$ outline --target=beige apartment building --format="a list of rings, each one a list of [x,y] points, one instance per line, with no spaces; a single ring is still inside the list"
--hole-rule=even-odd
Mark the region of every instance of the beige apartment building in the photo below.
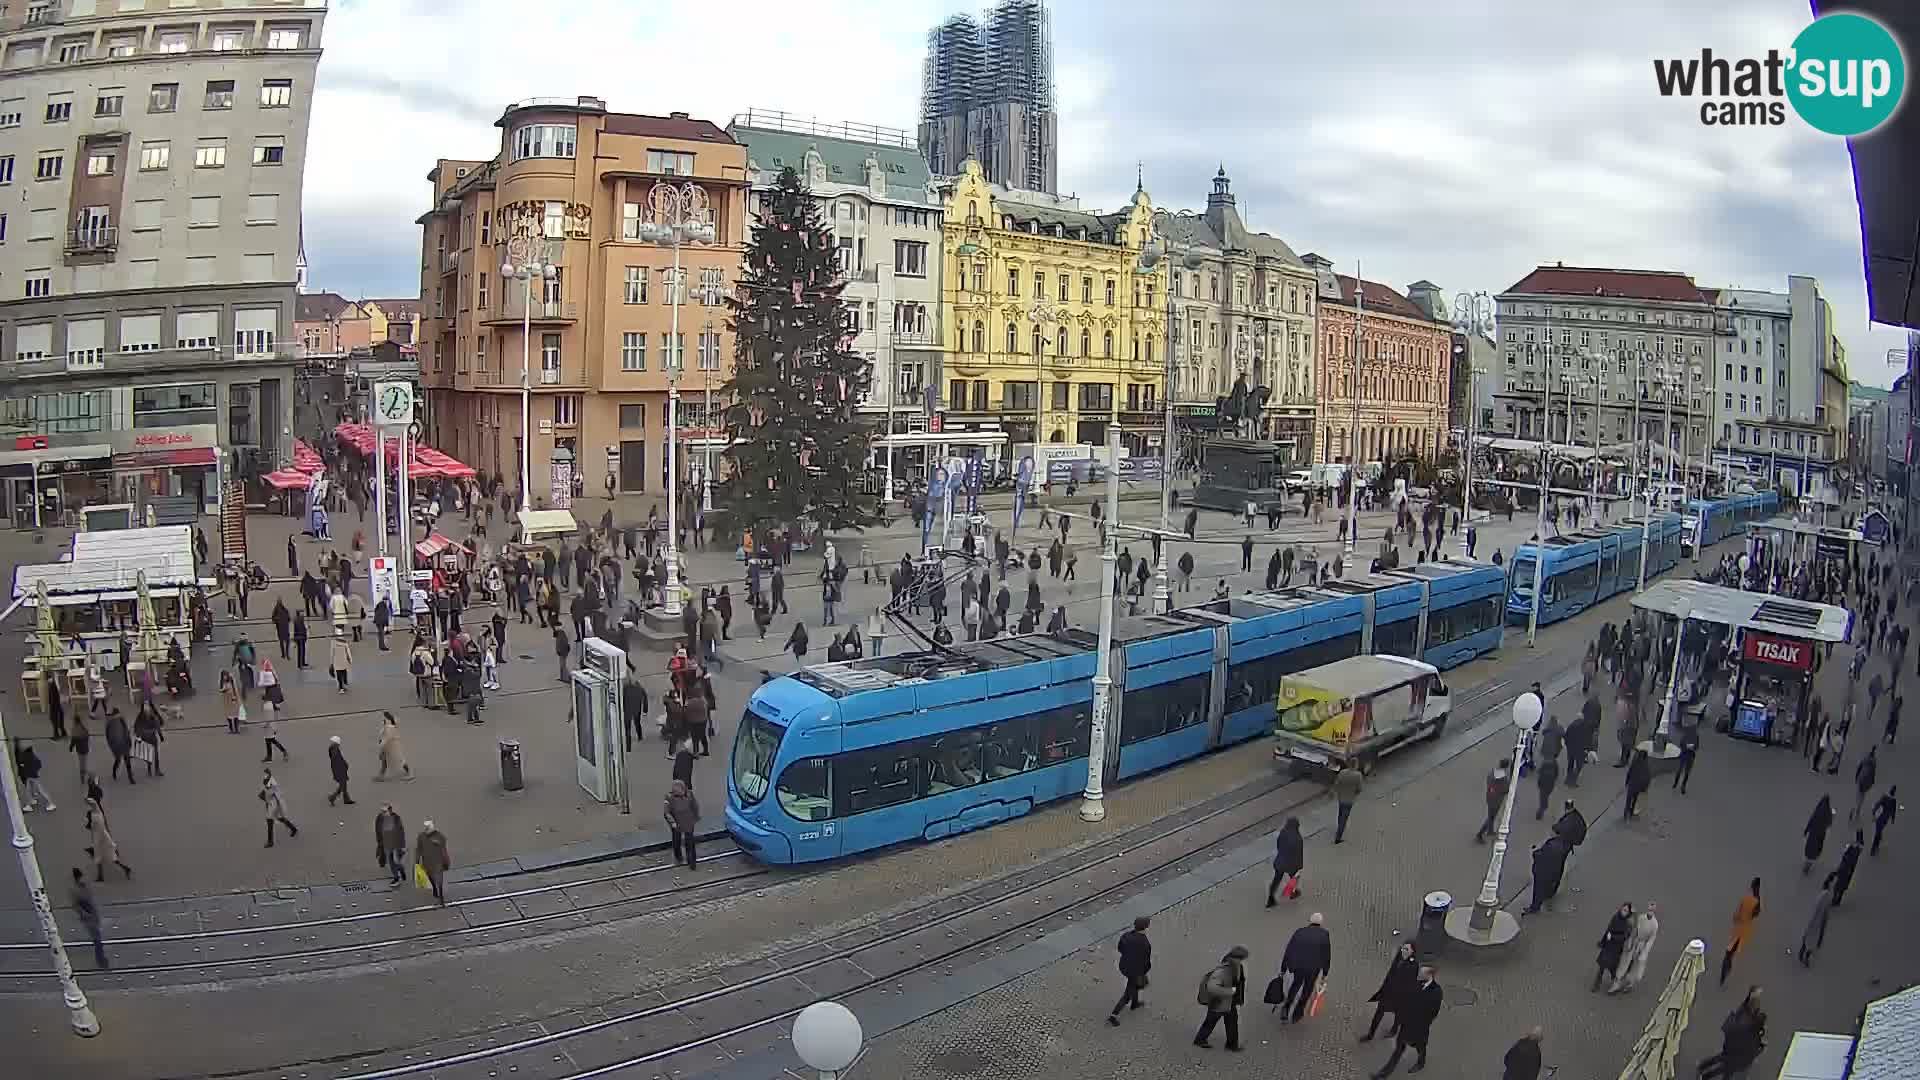
[[[719,399],[735,350],[724,303],[741,259],[747,228],[747,150],[715,124],[677,112],[664,116],[611,112],[600,98],[538,99],[509,106],[498,121],[502,148],[490,161],[439,160],[430,174],[434,205],[418,219],[423,228],[420,356],[432,444],[477,468],[517,482],[522,441],[521,391],[524,356],[531,399],[528,421],[533,495],[552,504],[551,479],[555,460],[572,462],[591,493],[604,493],[609,476],[618,492],[664,494],[669,377],[679,357],[681,478],[690,481],[711,450],[717,472],[723,437]],[[683,243],[677,283],[672,246],[646,242],[644,224],[668,222],[676,209],[712,223],[714,243]],[[530,286],[519,277],[502,279],[503,262],[519,267],[534,258],[555,268]]]

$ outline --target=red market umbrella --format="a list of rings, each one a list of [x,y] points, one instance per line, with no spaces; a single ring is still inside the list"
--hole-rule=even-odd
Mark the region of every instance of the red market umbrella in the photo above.
[[[281,469],[265,474],[261,479],[270,486],[279,490],[306,489],[311,485],[312,479],[310,475],[293,469]]]

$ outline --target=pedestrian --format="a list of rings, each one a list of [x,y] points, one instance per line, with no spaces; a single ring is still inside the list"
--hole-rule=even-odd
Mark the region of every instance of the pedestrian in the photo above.
[[[1503,1057],[1503,1067],[1502,1080],[1537,1080],[1543,1065],[1542,1053],[1540,1047],[1543,1036],[1543,1029],[1537,1026],[1514,1043]]]
[[[1832,890],[1834,907],[1841,904],[1854,876],[1865,842],[1862,832],[1856,830],[1854,839],[1843,850],[1836,866],[1825,881],[1825,886]]]
[[[1683,727],[1678,742],[1680,752],[1673,787],[1683,795],[1687,793],[1687,786],[1696,761],[1701,740],[1697,725]]]
[[[1766,1015],[1759,1003],[1761,991],[1758,986],[1753,986],[1736,1010],[1722,1022],[1723,1044],[1720,1052],[1702,1061],[1696,1071],[1696,1080],[1717,1080],[1722,1077],[1744,1077],[1765,1046]]]
[[[1337,821],[1335,837],[1333,843],[1337,845],[1344,842],[1344,836],[1353,807],[1364,787],[1364,776],[1351,759],[1336,776],[1332,786],[1337,802]]]
[[[45,684],[44,694],[53,738],[58,739],[66,738],[68,733],[65,722],[65,711],[58,684],[58,678],[53,672],[48,672],[44,680]]]
[[[1245,962],[1251,954],[1245,946],[1236,945],[1204,976],[1199,989],[1198,1000],[1206,1009],[1206,1015],[1193,1040],[1194,1045],[1210,1049],[1210,1034],[1224,1019],[1227,1050],[1238,1052],[1243,1050],[1239,1036],[1239,1008],[1245,1001]]]
[[[16,737],[14,741],[14,760],[17,774],[23,785],[25,797],[23,811],[29,813],[34,811],[37,803],[42,804],[40,808],[50,812],[57,808],[40,778],[43,765],[34,748],[23,738]]]
[[[348,792],[349,767],[344,755],[340,737],[336,735],[329,738],[328,756],[331,774],[336,786],[328,797],[329,806],[334,805],[337,799],[343,799],[348,806],[355,803]]]
[[[1560,765],[1557,755],[1550,756],[1543,754],[1536,756],[1535,779],[1538,792],[1538,803],[1534,820],[1542,820],[1560,776]]]
[[[377,862],[389,872],[390,885],[396,889],[403,884],[406,875],[407,857],[406,830],[403,821],[391,803],[386,803],[376,817],[374,823]]]
[[[445,879],[451,863],[447,839],[432,820],[423,820],[420,835],[416,838],[415,855],[416,866],[427,878],[432,894],[441,907],[446,905]]]
[[[82,870],[74,866],[71,870],[72,878],[69,895],[70,903],[83,927],[92,940],[97,970],[111,970],[108,958],[104,949],[101,918],[97,902]]]
[[[1443,1003],[1443,992],[1435,977],[1435,968],[1424,964],[1419,970],[1415,985],[1409,992],[1402,1012],[1396,1014],[1400,1024],[1392,1054],[1381,1069],[1372,1074],[1374,1080],[1381,1080],[1393,1072],[1407,1047],[1412,1046],[1418,1055],[1410,1073],[1424,1070],[1431,1026]]]
[[[1755,877],[1750,882],[1749,891],[1741,897],[1737,904],[1721,966],[1719,984],[1724,985],[1731,971],[1735,957],[1751,938],[1754,925],[1761,913],[1761,878]]]
[[[1566,838],[1557,834],[1546,839],[1533,850],[1531,863],[1532,877],[1532,897],[1523,914],[1537,914],[1553,899],[1561,885],[1567,860],[1572,850]]]
[[[1301,927],[1292,934],[1284,950],[1279,979],[1286,981],[1285,994],[1278,1003],[1282,1023],[1297,1023],[1303,1018],[1316,991],[1316,985],[1330,973],[1332,950],[1330,934],[1325,928],[1323,914],[1314,912],[1306,926]],[[1271,989],[1268,996],[1273,1004]]]
[[[352,651],[346,636],[340,628],[335,628],[332,639],[330,657],[330,672],[337,681],[338,692],[343,694],[348,692],[349,675],[352,664]]]
[[[1484,793],[1486,812],[1483,822],[1475,837],[1476,843],[1484,843],[1495,830],[1496,821],[1512,781],[1512,759],[1503,757],[1488,774]]]
[[[1855,779],[1857,791],[1856,803],[1850,815],[1850,822],[1858,822],[1866,804],[1866,797],[1876,782],[1877,778],[1877,747],[1871,746],[1856,767]]]
[[[1658,938],[1659,922],[1656,913],[1657,905],[1649,902],[1644,910],[1635,915],[1618,974],[1607,992],[1611,993],[1629,992],[1644,979],[1651,951]]]
[[[1885,828],[1896,819],[1898,807],[1897,786],[1890,786],[1887,792],[1875,803],[1872,814],[1875,831],[1869,854],[1877,856]]]
[[[90,796],[86,803],[86,827],[89,833],[90,845],[86,850],[93,859],[96,872],[95,881],[105,881],[105,867],[110,863],[121,869],[125,878],[129,879],[134,875],[131,867],[121,859],[116,843],[111,833],[106,813],[97,796]]]
[[[1806,876],[1822,854],[1827,833],[1835,818],[1830,797],[1823,793],[1803,829],[1805,839],[1802,875]]]
[[[399,775],[403,780],[412,780],[414,776],[407,758],[394,713],[383,710],[378,745],[380,768],[375,781],[385,781],[390,773]]]
[[[1151,944],[1146,934],[1151,920],[1146,915],[1134,918],[1132,929],[1122,935],[1117,946],[1119,954],[1118,969],[1127,983],[1123,993],[1110,1012],[1107,1023],[1112,1026],[1119,1026],[1119,1014],[1124,1006],[1130,1011],[1141,1007],[1140,991],[1148,986],[1148,976],[1151,966]]]
[[[130,786],[136,783],[134,772],[132,753],[133,739],[127,723],[119,710],[114,708],[107,711],[105,722],[104,737],[112,757],[111,778],[117,778],[123,763]]]
[[[68,730],[68,740],[69,750],[77,757],[79,775],[84,776],[88,775],[87,762],[91,741],[86,714],[76,712]]]
[[[218,689],[223,705],[227,733],[236,734],[241,732],[240,714],[243,707],[239,688],[231,672],[222,669],[219,676]]]
[[[1300,831],[1300,823],[1298,817],[1289,817],[1276,835],[1275,854],[1272,862],[1273,872],[1266,899],[1266,908],[1276,907],[1275,893],[1284,885],[1286,898],[1297,899],[1302,891],[1299,884],[1299,876],[1304,867],[1304,840]],[[1230,1035],[1230,1041],[1237,1042],[1237,1038]]]
[[[686,783],[675,780],[663,802],[663,816],[672,833],[672,843],[676,864],[684,863],[689,870],[696,867],[696,833],[700,812],[697,798]]]
[[[1831,889],[1823,887],[1819,891],[1813,908],[1796,953],[1796,958],[1803,967],[1809,967],[1813,958],[1823,945],[1833,900],[1833,893]]]
[[[1359,1038],[1361,1042],[1371,1041],[1383,1016],[1389,1014],[1393,1017],[1386,1035],[1390,1038],[1395,1037],[1398,1031],[1402,1009],[1416,988],[1420,966],[1416,958],[1414,945],[1410,942],[1402,942],[1397,948],[1379,987],[1368,1000],[1376,1005],[1366,1033]]]
[[[558,667],[558,681],[564,683],[569,679],[569,664],[572,647],[564,628],[556,622],[552,628],[552,639]]]
[[[484,631],[481,646],[481,683],[483,688],[489,690],[500,690],[497,674],[499,659],[498,649],[491,630]]]
[[[1610,983],[1617,981],[1621,961],[1634,926],[1634,913],[1630,903],[1622,903],[1610,919],[1598,944],[1597,969],[1589,991],[1598,991],[1605,980]]]
[[[1637,817],[1638,809],[1638,801],[1651,784],[1651,768],[1646,751],[1636,749],[1627,771],[1626,782],[1626,797],[1624,813],[1627,818]]]
[[[784,648],[793,653],[797,661],[803,661],[808,649],[808,639],[804,624],[797,621]]]

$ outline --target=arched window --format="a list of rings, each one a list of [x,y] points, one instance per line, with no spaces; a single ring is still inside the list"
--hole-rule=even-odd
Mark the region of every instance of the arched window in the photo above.
[[[1103,341],[1103,356],[1107,358],[1113,358],[1113,335],[1111,331],[1105,331]]]
[[[1059,355],[1065,357],[1070,355],[1070,333],[1063,328],[1058,333],[1056,341]]]
[[[1009,355],[1017,352],[1017,325],[1009,321],[1006,327],[1005,338],[1005,350]]]
[[[1154,340],[1152,336],[1148,335],[1145,340],[1144,359],[1147,363],[1151,364],[1154,359]]]
[[[984,353],[986,349],[985,327],[983,322],[977,320],[973,325],[972,336],[972,351],[976,353]]]
[[[1036,324],[1031,331],[1032,354],[1037,357],[1042,355],[1044,351],[1045,340],[1043,332],[1040,326]]]
[[[1087,357],[1092,356],[1090,330],[1083,329],[1080,336],[1080,355]]]

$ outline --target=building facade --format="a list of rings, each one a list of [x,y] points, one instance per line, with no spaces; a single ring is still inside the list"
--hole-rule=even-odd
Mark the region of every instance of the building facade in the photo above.
[[[295,339],[305,357],[340,356],[358,348],[368,348],[374,343],[373,321],[362,305],[330,292],[299,294],[296,301]]]
[[[1384,284],[1335,274],[1328,259],[1310,253],[1302,260],[1316,272],[1318,304],[1317,421],[1320,432],[1316,460],[1348,463],[1383,462],[1409,455],[1433,457],[1447,446],[1452,343],[1450,326],[1419,308],[1405,295]]]
[[[1117,422],[1134,453],[1146,453],[1160,444],[1162,430],[1164,272],[1141,270],[1138,253],[1153,228],[1153,206],[1147,192],[1137,189],[1126,208],[1108,215],[1081,210],[1075,200],[1001,188],[988,182],[978,164],[968,161],[959,176],[944,183],[943,290],[946,384],[943,421],[945,432],[1001,432],[1010,443],[1046,442],[1104,445],[1108,426]]]
[[[533,501],[555,504],[550,484],[555,464],[570,464],[591,491],[665,493],[670,375],[680,388],[678,465],[684,487],[720,448],[717,395],[730,376],[734,347],[724,302],[738,268],[747,232],[747,151],[716,125],[681,113],[658,116],[610,112],[599,98],[536,99],[510,106],[500,116],[501,150],[488,161],[441,160],[429,174],[433,205],[419,220],[423,228],[420,354],[423,382],[431,399],[429,441],[445,452],[516,485],[522,450],[521,382],[523,361],[531,389],[527,424]],[[676,281],[674,249],[644,241],[642,225],[667,222],[676,206],[713,224],[716,242],[682,244]],[[551,275],[531,281],[502,277],[503,263],[519,268],[536,259],[555,268]]]
[[[1713,361],[1720,332],[1713,294],[1678,272],[1540,266],[1496,297],[1500,356],[1494,379],[1495,430],[1518,437],[1604,447],[1627,443],[1638,439],[1669,447],[1684,461],[1703,462],[1715,418]]]
[[[370,335],[373,343],[390,342],[406,345],[418,343],[421,326],[421,306],[418,298],[371,298],[359,301],[358,305],[370,321]]]
[[[48,437],[48,446],[6,466],[29,473],[3,483],[7,518],[19,523],[35,502],[32,476],[52,465],[60,480],[40,486],[42,512],[80,502],[170,500],[211,505],[222,475],[257,476],[289,457],[293,401],[296,261],[308,125],[326,7],[318,0],[115,0],[14,0],[0,9],[0,188],[9,189],[0,223],[0,428]]]
[[[957,15],[929,32],[918,144],[935,175],[958,175],[965,160],[976,161],[989,182],[1003,187],[1050,193],[1057,192],[1057,137],[1049,14],[1043,0],[1002,0],[981,19]]]
[[[1714,374],[1719,418],[1715,445],[1716,455],[1785,483],[1789,491],[1799,491],[1803,471],[1817,483],[1846,462],[1849,450],[1846,363],[1831,308],[1813,277],[1790,274],[1787,291],[1723,290],[1718,294],[1720,342]]]
[[[859,407],[878,418],[890,412],[897,433],[925,432],[928,424],[927,391],[941,379],[941,248],[943,206],[911,134],[904,131],[853,124],[824,125],[773,112],[755,111],[736,117],[726,130],[748,152],[749,214],[757,214],[759,194],[776,183],[781,170],[790,166],[817,201],[834,238],[846,277],[842,297],[859,321],[852,347],[867,358],[872,376],[871,390]],[[914,450],[910,465],[925,465],[924,450]]]
[[[1223,165],[1213,178],[1204,214],[1156,212],[1155,229],[1171,248],[1169,303],[1179,332],[1174,338],[1172,397],[1178,426],[1189,439],[1199,440],[1216,429],[1217,403],[1244,375],[1250,388],[1266,387],[1271,393],[1253,434],[1290,445],[1295,461],[1313,461],[1315,430],[1315,354],[1316,276],[1282,239],[1248,229],[1239,212]]]

